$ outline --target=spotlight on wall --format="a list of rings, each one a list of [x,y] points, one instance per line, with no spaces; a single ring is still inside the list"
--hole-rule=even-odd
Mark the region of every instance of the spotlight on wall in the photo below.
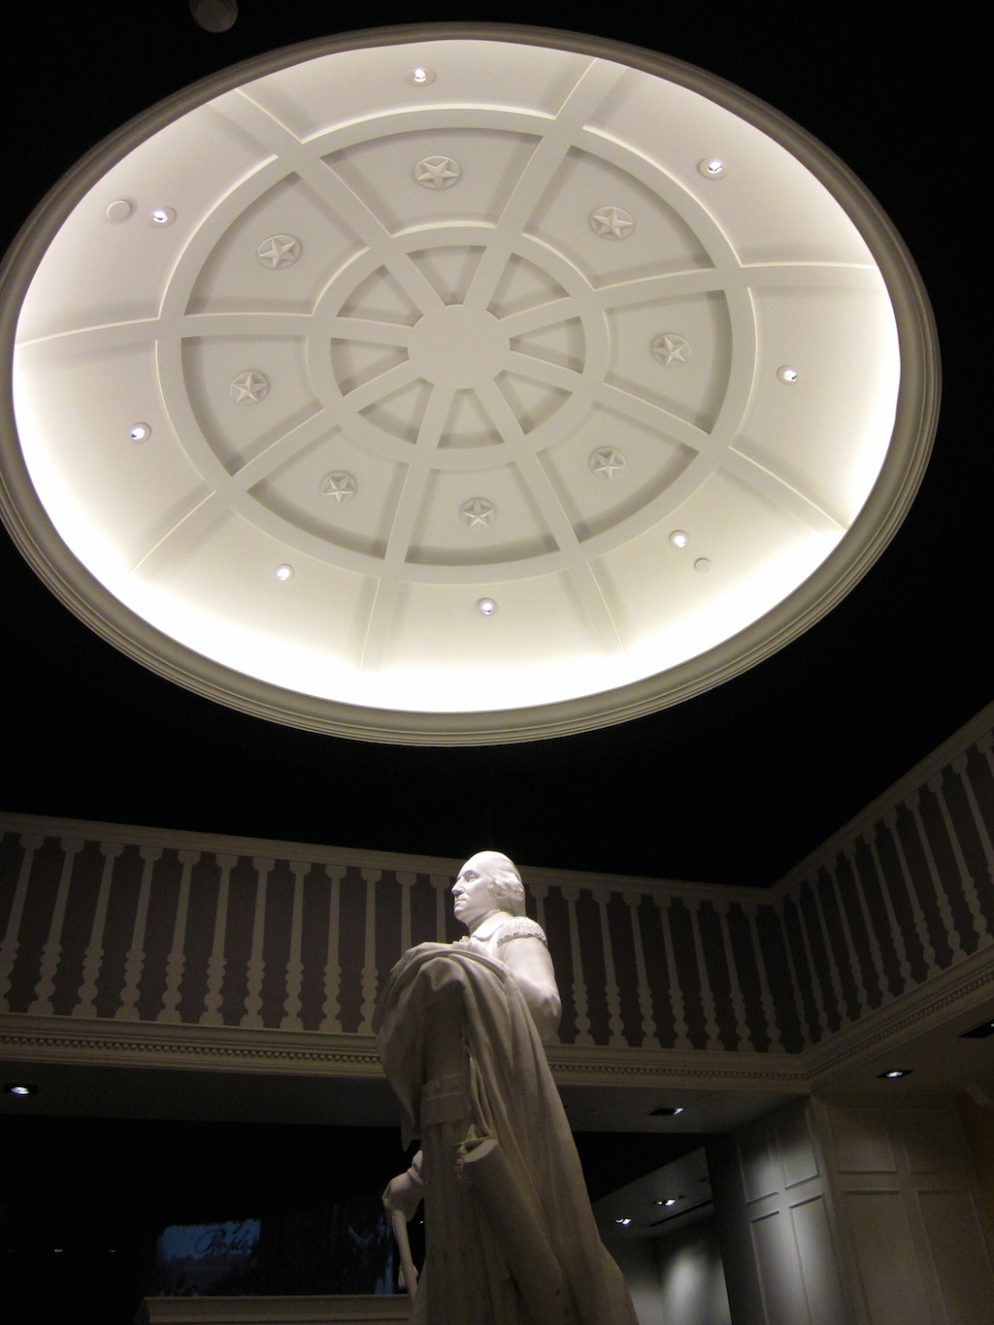
[[[38,1087],[32,1084],[11,1082],[13,1083],[3,1083],[2,1090],[4,1094],[11,1094],[20,1097],[31,1095],[37,1093]]]
[[[979,1025],[972,1028],[962,1033],[960,1038],[986,1038],[994,1035],[994,1019],[987,1019]]]
[[[911,1074],[912,1069],[898,1068],[894,1068],[878,1074],[878,1078],[882,1079],[895,1080],[903,1078]]]

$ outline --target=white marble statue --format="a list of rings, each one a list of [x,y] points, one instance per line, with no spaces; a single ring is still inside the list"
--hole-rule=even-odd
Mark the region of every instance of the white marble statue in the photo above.
[[[524,891],[517,869],[505,855],[487,850],[467,861],[453,887],[454,913],[470,934],[455,944],[425,943],[408,951],[392,972],[378,1010],[378,1042],[386,1074],[403,1107],[405,1140],[419,1135],[423,1146],[410,1169],[389,1184],[383,1198],[398,1237],[405,1280],[414,1297],[412,1321],[422,1325],[637,1325],[623,1277],[599,1240],[571,1133],[546,1060],[543,1042],[555,1037],[562,1006],[542,927],[525,916]],[[428,1255],[419,1285],[410,1257],[405,1228],[424,1195]]]

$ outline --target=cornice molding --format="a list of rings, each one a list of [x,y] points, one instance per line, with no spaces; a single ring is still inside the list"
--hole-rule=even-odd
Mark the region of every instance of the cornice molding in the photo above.
[[[923,985],[877,1009],[867,1017],[836,1032],[820,1045],[805,1050],[803,1056],[813,1089],[824,1089],[837,1077],[881,1053],[946,1022],[953,1010],[960,1012],[989,1000],[994,989],[994,943],[990,943]]]

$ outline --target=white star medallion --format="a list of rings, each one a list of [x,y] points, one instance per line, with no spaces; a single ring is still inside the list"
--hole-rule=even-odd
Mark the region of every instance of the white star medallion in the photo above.
[[[461,512],[469,527],[488,527],[496,517],[496,509],[493,503],[486,498],[476,497],[465,502],[461,508]]]
[[[258,245],[256,252],[258,260],[265,266],[271,269],[285,268],[296,262],[301,255],[302,247],[298,239],[288,234],[277,234],[267,238]]]
[[[665,366],[680,365],[687,363],[691,353],[690,343],[681,335],[667,331],[656,336],[651,345],[651,352],[656,359]]]
[[[254,370],[248,370],[237,375],[230,383],[229,390],[232,399],[238,404],[257,404],[269,393],[269,380],[261,373]]]
[[[592,471],[597,475],[606,479],[612,479],[617,471],[624,469],[626,462],[622,453],[613,447],[602,447],[594,450],[590,455],[589,464]]]
[[[352,475],[344,471],[335,471],[328,474],[322,479],[320,487],[322,494],[333,498],[338,505],[354,497],[357,491],[357,482]]]
[[[422,159],[415,169],[415,179],[422,186],[436,190],[451,187],[461,177],[461,168],[457,162],[447,156],[433,156]]]
[[[590,216],[590,223],[596,234],[602,237],[617,239],[627,238],[636,226],[632,215],[623,209],[613,206],[607,206],[596,209]]]

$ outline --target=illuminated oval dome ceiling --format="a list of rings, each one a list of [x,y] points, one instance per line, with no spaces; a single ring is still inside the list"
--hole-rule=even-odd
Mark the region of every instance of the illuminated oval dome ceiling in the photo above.
[[[53,590],[103,636],[148,666],[212,698],[282,722],[367,739],[445,744],[532,739],[615,722],[671,704],[752,666],[822,616],[865,572],[902,520],[925,465],[935,423],[938,372],[929,310],[912,265],[877,204],[832,155],[776,112],[708,74],[646,52],[564,33],[437,29],[372,32],[270,55],[192,88],[128,126],[64,179],[18,238],[4,274],[3,332],[12,358],[13,419],[4,430],[4,514],[21,549]]]

